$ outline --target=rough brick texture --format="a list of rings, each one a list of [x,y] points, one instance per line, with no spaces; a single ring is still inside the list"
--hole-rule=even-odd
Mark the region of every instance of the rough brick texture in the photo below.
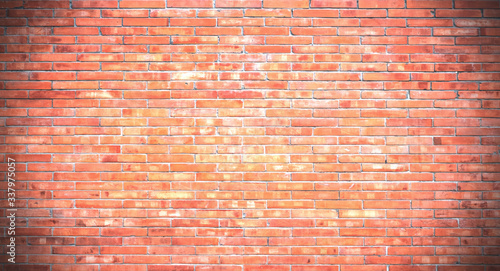
[[[0,102],[1,160],[17,159],[17,264],[2,266],[1,270],[72,271],[233,271],[335,271],[500,271],[500,158],[498,154],[500,142],[500,2],[496,0],[162,0],[149,1],[113,0],[33,1],[0,1]],[[9,224],[2,209],[2,228]],[[6,197],[4,181],[2,195]]]

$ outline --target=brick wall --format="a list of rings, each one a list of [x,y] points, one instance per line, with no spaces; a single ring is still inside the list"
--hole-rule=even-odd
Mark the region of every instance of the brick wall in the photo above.
[[[17,264],[2,266],[1,270],[142,271],[182,270],[211,271],[302,271],[359,270],[382,271],[500,271],[499,137],[500,95],[500,1],[490,0],[272,0],[40,1],[0,1],[1,160],[16,159]],[[3,237],[8,223],[6,210],[2,208]],[[2,182],[2,195],[6,198],[6,182]],[[7,262],[4,245],[2,261]]]

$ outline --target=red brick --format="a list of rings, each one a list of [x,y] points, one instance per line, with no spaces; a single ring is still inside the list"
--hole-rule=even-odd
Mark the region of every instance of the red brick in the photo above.
[[[311,0],[260,0],[48,1],[0,1],[3,44],[0,48],[0,98],[0,132],[4,159],[16,158],[19,268],[29,270],[246,270],[459,270],[494,270],[498,260],[498,194],[499,97],[499,3],[495,0]]]

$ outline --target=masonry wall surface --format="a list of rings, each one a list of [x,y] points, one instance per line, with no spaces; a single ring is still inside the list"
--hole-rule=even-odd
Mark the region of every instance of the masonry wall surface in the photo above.
[[[3,265],[0,270],[143,271],[257,271],[334,271],[487,271],[500,270],[500,158],[499,153],[500,137],[500,1],[447,0],[268,0],[40,1],[0,1],[0,145],[3,172],[7,170],[7,159],[16,160],[16,263]],[[2,209],[3,244],[7,244],[8,210]],[[7,181],[2,182],[2,207],[7,208]],[[7,247],[3,245],[1,261],[7,263]]]

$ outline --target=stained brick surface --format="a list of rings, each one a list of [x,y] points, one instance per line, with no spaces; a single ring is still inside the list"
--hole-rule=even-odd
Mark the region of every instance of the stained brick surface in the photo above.
[[[491,271],[500,269],[500,184],[500,119],[500,2],[496,0],[214,0],[97,1],[93,0],[53,1],[0,1],[0,124],[1,160],[16,159],[17,264],[1,266],[1,270],[84,271],[257,271],[354,271]],[[8,222],[2,209],[3,235]],[[7,196],[3,181],[2,196]]]

